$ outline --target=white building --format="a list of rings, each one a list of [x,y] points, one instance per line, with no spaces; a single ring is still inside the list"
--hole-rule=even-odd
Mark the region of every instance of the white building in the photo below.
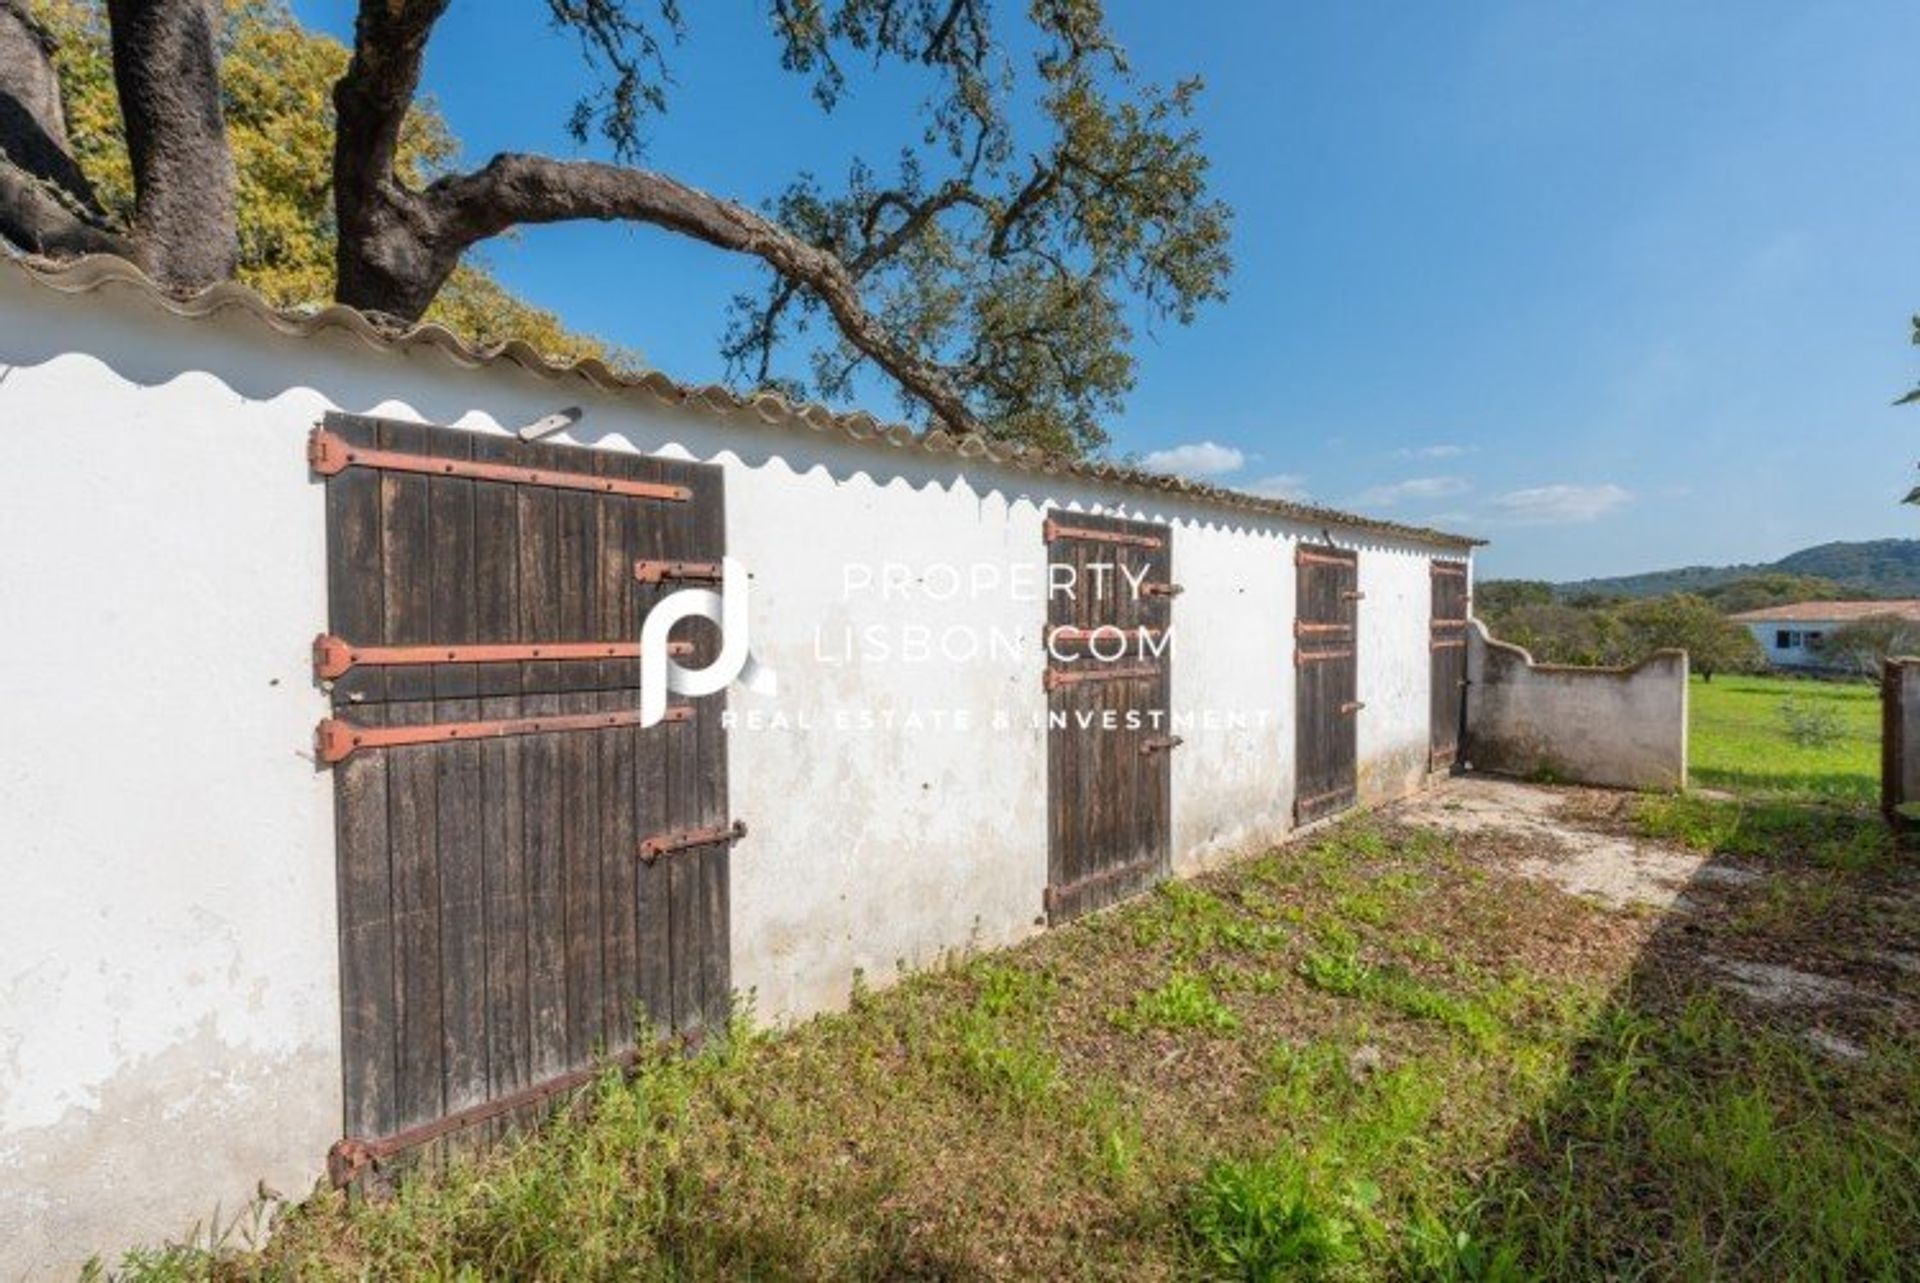
[[[1891,615],[1920,624],[1920,599],[1801,602],[1733,614],[1730,618],[1748,628],[1772,667],[1787,669],[1818,669],[1833,666],[1820,652],[1820,643],[1847,624],[1870,618]]]
[[[419,1082],[453,1109],[585,1063],[526,1064],[526,1025],[548,1036],[538,997],[456,977],[495,909],[546,916],[651,867],[721,869],[711,896],[672,910],[674,964],[712,952],[701,988],[753,994],[762,1021],[786,1022],[845,1004],[850,986],[1027,937],[1058,916],[1061,894],[1125,893],[1278,839],[1302,820],[1406,794],[1449,758],[1458,699],[1433,678],[1458,658],[1474,539],[887,425],[870,418],[542,359],[522,344],[483,352],[432,326],[396,333],[344,308],[279,313],[237,285],[174,299],[115,259],[57,268],[0,258],[0,421],[11,449],[0,479],[0,585],[8,615],[0,662],[0,873],[8,887],[0,976],[0,1278],[72,1272],[83,1258],[232,1217],[261,1182],[297,1196],[325,1173],[330,1148],[410,1124],[374,1089]],[[508,788],[429,791],[451,775],[408,766],[507,751],[466,734],[481,724],[529,737],[604,711],[427,690],[406,726],[344,696],[316,654],[316,632],[415,665],[401,650],[599,646],[640,622],[609,610],[645,566],[716,574],[721,550],[751,575],[751,648],[779,690],[735,694],[730,732],[715,694],[678,722],[714,773],[639,787],[640,809],[688,800],[751,828],[736,850],[728,828],[662,823],[638,831],[617,748],[511,787],[516,800],[583,792],[564,827],[511,829],[498,847],[482,826]],[[1064,539],[1104,560],[1151,555],[1155,578],[1136,623],[1180,636],[1154,698],[1174,719],[1114,756],[1101,807],[1049,806],[1070,741],[1048,730],[1055,710],[1119,686],[1067,685],[1042,643],[1102,621],[1054,618],[1040,595]],[[430,549],[422,461],[459,473],[444,529],[479,577],[518,558],[526,590],[564,557],[602,578],[565,581],[553,616],[474,620],[463,572],[412,580],[432,629],[413,635],[390,593],[383,628],[341,616],[382,557]],[[622,562],[619,523],[598,517],[604,556],[568,522],[581,500],[528,497],[517,544],[482,512],[480,487],[526,484],[576,496],[589,476],[690,478],[648,493],[724,523],[684,528],[702,547]],[[1145,856],[1089,872],[1055,864],[1063,826],[1119,818],[1150,834]],[[439,909],[365,918],[386,901],[387,856],[360,864],[354,816],[404,819],[391,867]],[[612,962],[572,977],[555,1029],[591,1049],[623,989],[600,1001],[593,975],[627,978]],[[501,477],[514,429],[578,406],[542,481]],[[347,549],[333,526],[345,484],[390,500],[374,543]],[[595,958],[632,956],[631,913],[565,909]],[[966,630],[1009,642],[978,662],[913,663],[911,646]],[[326,426],[360,415],[404,441],[355,450]],[[1344,756],[1334,787],[1298,768],[1327,744]],[[560,877],[567,896],[473,893]],[[328,726],[374,737],[328,757]],[[498,1064],[480,1055],[476,1018],[507,1047]],[[386,811],[358,786],[427,798]],[[400,1040],[372,1047],[391,1006],[402,1013]]]

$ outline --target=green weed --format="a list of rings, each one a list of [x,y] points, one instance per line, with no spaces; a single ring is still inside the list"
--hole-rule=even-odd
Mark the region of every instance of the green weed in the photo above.
[[[1376,1003],[1413,1018],[1434,1021],[1485,1043],[1498,1035],[1498,1022],[1484,1006],[1434,988],[1398,967],[1374,967],[1350,953],[1318,951],[1305,956],[1300,965],[1300,974],[1311,984],[1327,992]]]
[[[1216,996],[1206,979],[1190,971],[1177,968],[1164,984],[1136,995],[1130,1007],[1114,1014],[1113,1023],[1132,1032],[1151,1027],[1200,1030],[1218,1034],[1235,1032],[1240,1026],[1240,1018]]]
[[[1221,950],[1266,951],[1284,946],[1291,934],[1279,924],[1256,919],[1211,892],[1181,882],[1166,882],[1156,888],[1153,906],[1138,917],[1135,926],[1136,939],[1143,944],[1164,942],[1172,944],[1180,957],[1189,958]]]
[[[1193,1191],[1183,1213],[1183,1224],[1201,1270],[1213,1277],[1262,1281],[1311,1276],[1358,1257],[1359,1249],[1352,1220],[1314,1200],[1304,1173],[1281,1157],[1251,1161],[1218,1163],[1207,1171]]]

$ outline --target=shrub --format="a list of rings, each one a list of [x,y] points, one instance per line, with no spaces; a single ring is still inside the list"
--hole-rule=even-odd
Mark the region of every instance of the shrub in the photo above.
[[[1795,695],[1782,700],[1777,711],[1786,736],[1796,745],[1803,748],[1825,748],[1835,743],[1842,737],[1843,729],[1838,711],[1829,704],[1810,701]]]

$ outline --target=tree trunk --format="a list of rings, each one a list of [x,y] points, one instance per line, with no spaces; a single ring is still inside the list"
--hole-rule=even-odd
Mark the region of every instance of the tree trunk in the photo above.
[[[108,229],[94,193],[70,153],[65,116],[49,38],[26,10],[26,0],[0,0],[0,234],[28,251],[49,255],[68,255],[92,252],[128,252],[128,245]]]
[[[135,236],[142,265],[160,282],[177,287],[202,287],[232,277],[238,258],[234,165],[225,131],[216,42],[221,22],[220,0],[108,0],[115,79],[136,186]]]

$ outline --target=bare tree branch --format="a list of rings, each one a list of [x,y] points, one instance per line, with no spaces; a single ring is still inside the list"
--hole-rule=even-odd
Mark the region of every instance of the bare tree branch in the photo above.
[[[860,301],[857,273],[828,250],[814,246],[759,214],[655,172],[594,162],[568,162],[530,155],[502,154],[479,171],[440,180],[423,191],[410,190],[392,173],[400,126],[416,91],[426,43],[449,0],[369,0],[360,6],[353,59],[334,93],[339,120],[334,163],[339,229],[337,294],[346,303],[417,320],[470,247],[519,225],[590,219],[638,222],[670,230],[724,250],[753,255],[824,303],[850,344],[895,377],[953,431],[971,432],[978,427],[963,397],[942,368],[897,341]]]
[[[824,310],[840,341],[812,354],[816,395],[838,395],[868,362],[901,386],[910,416],[929,411],[942,425],[1073,451],[1097,447],[1106,438],[1101,422],[1133,382],[1127,293],[1146,303],[1145,313],[1187,319],[1199,303],[1224,295],[1228,210],[1206,192],[1206,159],[1188,126],[1197,80],[1162,90],[1133,83],[1096,2],[1038,3],[1027,14],[1040,38],[1024,82],[994,30],[987,0],[768,0],[785,69],[812,78],[816,102],[831,111],[846,85],[841,53],[925,66],[937,83],[892,182],[877,182],[865,160],[855,160],[840,195],[801,174],[762,213],[632,164],[643,119],[665,108],[665,41],[682,35],[679,0],[547,0],[555,23],[579,36],[590,67],[612,82],[576,102],[572,125],[583,142],[592,124],[612,142],[619,165],[503,153],[481,170],[413,188],[394,171],[399,129],[418,89],[424,47],[450,0],[361,0],[353,59],[339,85],[334,191],[339,225],[337,292],[342,302],[411,319],[423,314],[469,249],[518,225],[587,219],[639,222],[758,259],[771,273],[764,290],[736,297],[723,350],[730,369],[765,386],[805,387],[773,376],[776,349]],[[1028,85],[1053,136],[1022,161],[1004,106]]]
[[[423,195],[441,224],[435,241],[455,260],[470,245],[519,225],[586,219],[635,221],[674,231],[715,247],[757,257],[785,279],[797,282],[822,301],[848,341],[923,401],[943,424],[955,432],[974,432],[979,425],[944,370],[895,340],[861,302],[857,273],[832,253],[810,244],[765,217],[737,203],[720,199],[659,173],[592,162],[565,162],[535,155],[499,155],[482,171],[437,182]]]

